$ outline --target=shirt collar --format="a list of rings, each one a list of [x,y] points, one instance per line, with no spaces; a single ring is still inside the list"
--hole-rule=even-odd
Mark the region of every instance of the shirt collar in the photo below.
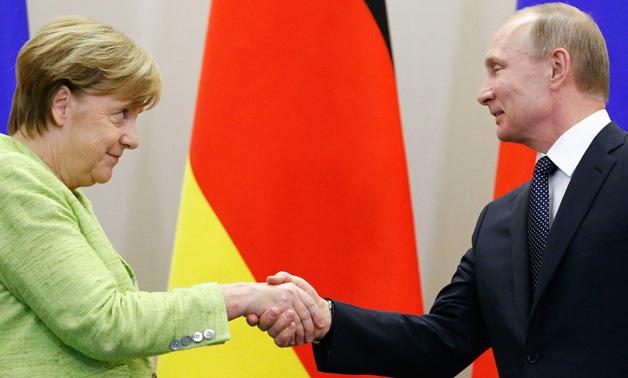
[[[557,167],[570,178],[582,157],[595,137],[611,120],[607,111],[603,109],[592,114],[576,124],[561,135],[557,141],[552,145],[547,154]],[[544,155],[541,153],[537,153],[537,160]]]

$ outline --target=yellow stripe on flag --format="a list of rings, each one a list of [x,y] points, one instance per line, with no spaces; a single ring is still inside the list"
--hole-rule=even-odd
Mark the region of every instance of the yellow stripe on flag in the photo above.
[[[169,287],[188,287],[201,282],[254,282],[253,276],[221,223],[201,192],[188,161],[185,174]],[[276,347],[268,335],[248,326],[243,317],[230,322],[231,340],[225,344],[171,353],[159,357],[158,366],[158,376],[167,378],[176,377],[268,377],[278,375],[293,377],[310,377],[293,349],[283,349]]]

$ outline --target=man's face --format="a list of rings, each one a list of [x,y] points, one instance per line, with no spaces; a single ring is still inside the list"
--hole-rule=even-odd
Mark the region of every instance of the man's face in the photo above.
[[[522,37],[524,32],[529,26],[528,20],[520,17],[509,20],[497,33],[485,57],[485,65],[487,77],[483,86],[480,90],[477,98],[480,103],[488,107],[498,126],[497,133],[498,138],[503,141],[521,143],[529,146],[533,145],[543,132],[542,127],[548,113],[551,109],[549,82],[552,74],[552,68],[546,59],[534,60],[528,53]]]

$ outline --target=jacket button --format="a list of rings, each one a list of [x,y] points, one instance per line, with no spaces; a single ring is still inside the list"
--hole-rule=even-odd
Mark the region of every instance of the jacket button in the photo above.
[[[195,332],[192,337],[192,340],[197,343],[203,340],[203,333],[199,332]]]
[[[184,336],[183,336],[181,340],[181,344],[184,346],[186,346],[190,345],[192,341],[192,337],[188,335]]]
[[[203,333],[204,338],[208,340],[210,340],[214,338],[215,336],[215,331],[212,329],[206,329]]]
[[[532,351],[527,354],[527,361],[532,364],[536,363],[539,359],[540,356],[538,352]]]
[[[170,344],[170,348],[175,351],[179,350],[181,347],[181,341],[178,339],[173,339]]]

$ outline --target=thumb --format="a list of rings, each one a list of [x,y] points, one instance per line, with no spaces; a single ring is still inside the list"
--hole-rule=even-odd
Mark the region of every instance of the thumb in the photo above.
[[[268,276],[267,279],[267,283],[270,285],[278,285],[289,281],[291,276],[290,274],[286,272],[281,271],[272,276]]]

